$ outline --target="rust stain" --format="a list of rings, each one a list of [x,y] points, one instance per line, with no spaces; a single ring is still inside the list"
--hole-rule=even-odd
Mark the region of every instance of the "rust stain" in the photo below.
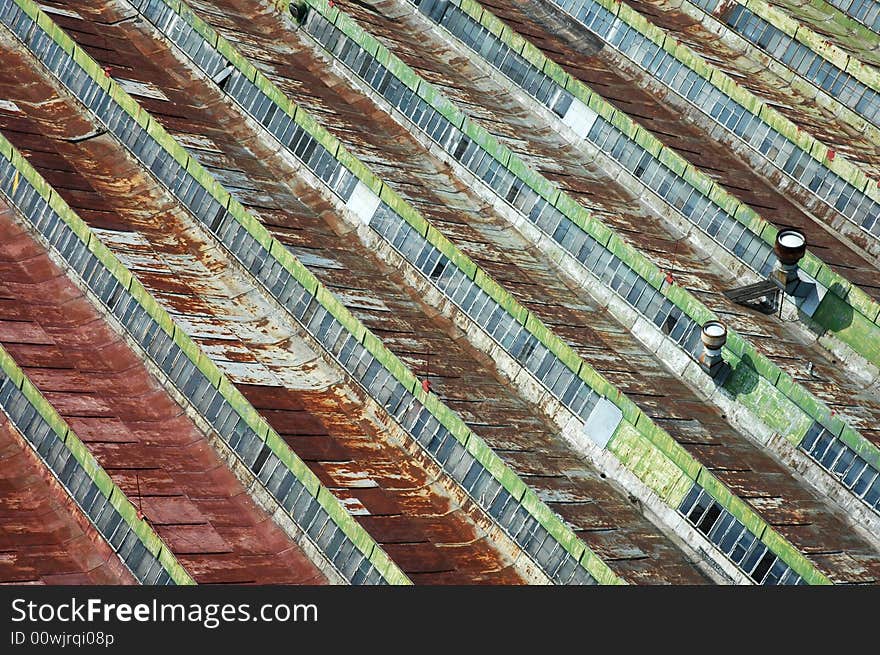
[[[509,230],[503,220],[370,101],[349,87],[272,17],[241,10],[235,2],[195,3],[209,23],[222,14],[216,25],[248,52],[261,54],[255,61],[289,95],[321,117],[327,126],[442,230],[454,229],[456,242],[624,391],[655,419],[665,421],[671,434],[689,448],[689,436],[677,427],[685,419],[697,422],[701,433],[722,436],[702,458],[721,477],[738,472],[731,461],[753,473],[742,493],[745,498],[776,497],[778,508],[754,506],[797,545],[808,543],[794,530],[809,516],[827,551],[846,550],[875,562],[874,549],[845,529],[845,518],[728,425],[721,413],[699,401],[611,318],[590,304],[584,293],[561,284],[549,263]],[[253,196],[238,197],[266,222],[333,265],[311,268],[332,289],[352,289],[380,300],[388,312],[360,304],[351,308],[418,372],[426,371],[443,397],[489,439],[482,426],[527,425],[528,438],[518,438],[526,453],[540,453],[539,466],[571,456],[529,407],[498,383],[488,369],[473,367],[473,355],[452,344],[440,319],[429,319],[388,270],[381,277],[351,240],[340,241],[314,215],[325,217],[331,210],[278,165],[277,158],[243,133],[229,135],[220,130],[184,128],[181,107],[194,102],[150,76],[175,105],[174,117],[163,120],[183,133],[205,133],[220,152],[204,155],[213,165],[246,174]],[[553,179],[589,203],[651,253],[669,253],[681,282],[716,291],[723,287],[716,272],[704,277],[700,254],[674,245],[663,226],[649,223],[623,190],[609,184],[604,171],[584,167],[580,157],[559,152],[558,143],[534,138],[535,130],[521,110],[508,124],[510,102],[493,107],[496,96],[468,82],[469,78],[430,53],[420,59],[444,77],[445,86],[471,99],[470,107],[482,103],[485,121],[495,117],[492,130],[504,132],[510,146],[529,155]],[[631,579],[682,575],[680,561],[661,537],[643,524],[635,531],[583,531],[584,537]],[[589,497],[599,500],[618,526],[637,513],[598,480]],[[552,469],[537,475],[533,457],[505,453],[507,461],[540,491],[544,479],[555,479]],[[396,23],[373,19],[370,26],[394,44],[414,37]],[[216,116],[206,124],[236,124],[207,92],[199,98]],[[811,356],[821,349],[796,345],[796,337],[768,320],[766,330]],[[133,26],[122,26],[118,43],[140,44],[144,39]],[[267,217],[255,198],[272,199]],[[823,354],[816,369],[835,370]],[[855,405],[854,396],[840,394],[841,404]],[[663,552],[668,566],[657,566],[657,552]],[[704,138],[692,149],[705,152]],[[849,391],[864,392],[848,380]],[[476,408],[473,398],[485,399]],[[357,16],[357,6],[346,4]],[[649,234],[646,244],[637,241]]]
[[[808,130],[821,141],[839,149],[855,162],[859,162],[873,175],[880,173],[880,146],[843,121],[832,112],[799,93],[760,62],[746,56],[726,45],[719,36],[673,6],[666,0],[626,0],[627,4],[650,21],[665,30],[757,96],[768,101],[787,118],[800,127]]]
[[[480,356],[449,336],[453,328],[426,308],[403,281],[343,230],[330,205],[285,166],[267,144],[261,143],[204,82],[194,80],[142,23],[98,24],[120,18],[111,3],[71,2],[88,20],[65,19],[69,34],[115,75],[149,84],[169,99],[137,98],[157,119],[189,145],[192,153],[232,185],[236,196],[326,284],[418,374],[430,376],[434,388],[619,573],[632,582],[699,582],[703,578],[679,551],[621,494],[576,457],[535,409],[504,386]],[[565,285],[548,261],[510,230],[502,219],[367,98],[349,87],[273,15],[226,0],[193,3],[200,15],[227,35],[291,97],[314,113],[347,145],[595,366],[799,547],[858,557],[861,569],[849,571],[841,558],[812,559],[822,570],[853,583],[880,574],[875,550],[848,529],[842,515],[728,425],[721,413],[703,403],[580,290]],[[118,242],[113,251],[140,256],[160,299],[206,333],[197,340],[236,352],[245,366],[236,379],[244,392],[321,479],[353,508],[353,513],[415,581],[508,580],[512,570],[479,539],[480,532],[427,483],[423,467],[386,441],[362,410],[357,394],[332,384],[320,389],[266,382],[284,371],[272,363],[272,345],[253,346],[260,329],[230,333],[231,317],[240,309],[220,302],[221,258],[206,251],[163,197],[150,191],[150,179],[111,158],[115,145],[95,139],[76,148],[38,136],[53,120],[28,107],[30,152],[44,151],[77,169],[74,178],[57,178],[62,192],[89,210],[89,194],[70,187],[75,179],[112,210],[86,220],[141,236],[137,249]],[[710,305],[737,316],[744,314],[717,293],[730,283],[684,243],[676,246],[663,225],[637,208],[628,194],[547,132],[540,132],[511,100],[477,85],[467,62],[449,63],[444,45],[352,3],[342,3],[421,72],[428,71],[519,153],[617,227],[649,256],[667,262],[681,282],[704,292]],[[655,129],[668,131],[681,151],[731,168],[713,173],[738,182],[743,192],[806,219],[765,183],[692,128],[678,125],[677,117],[598,58],[583,57],[527,21],[515,2],[495,9],[544,47],[560,48],[577,75],[599,81],[611,100],[629,112],[650,116]],[[797,335],[770,318],[752,317],[758,330],[786,345],[788,355],[814,360],[817,371],[835,381],[844,377],[819,347],[801,345]],[[836,398],[843,409],[867,405],[855,382],[842,379]],[[299,380],[309,362],[300,361]],[[129,198],[143,193],[137,206]]]

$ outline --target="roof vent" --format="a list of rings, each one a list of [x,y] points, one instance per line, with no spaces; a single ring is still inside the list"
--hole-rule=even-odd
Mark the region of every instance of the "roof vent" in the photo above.
[[[806,252],[806,239],[801,231],[793,230],[782,230],[777,235],[774,247],[774,252],[777,258],[777,276],[786,287],[798,281],[798,264]]]
[[[715,320],[709,320],[703,326],[701,332],[701,338],[703,345],[703,352],[699,359],[701,364],[713,377],[722,369],[724,362],[721,353],[722,347],[726,344],[727,338],[727,330],[725,325],[719,321]]]
[[[289,4],[289,10],[294,21],[299,25],[305,22],[309,9],[308,5],[295,0]],[[330,5],[332,8],[333,4],[331,1]]]

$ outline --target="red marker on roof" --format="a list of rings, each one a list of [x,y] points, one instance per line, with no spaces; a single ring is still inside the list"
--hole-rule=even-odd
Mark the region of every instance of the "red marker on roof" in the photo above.
[[[421,384],[422,388],[425,393],[429,393],[431,390],[431,384],[430,380],[426,379],[424,379]]]

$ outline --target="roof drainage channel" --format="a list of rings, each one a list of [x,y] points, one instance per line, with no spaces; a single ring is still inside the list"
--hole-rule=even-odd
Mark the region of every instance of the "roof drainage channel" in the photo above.
[[[842,106],[829,107],[815,102],[799,88],[788,84],[790,75],[771,58],[734,35],[730,29],[690,3],[672,6],[669,0],[627,0],[627,5],[709,62],[722,72],[737,80],[739,85],[770,105],[786,118],[846,159],[873,176],[879,172],[880,158],[876,128],[850,112],[841,113]],[[828,58],[856,63],[856,58],[817,38],[803,25],[801,36],[813,44],[822,44],[815,49],[829,53],[826,58],[818,59],[836,74],[840,72]],[[865,66],[859,74],[867,80],[876,81],[876,77],[869,74],[870,69]],[[801,57],[812,50],[796,41],[801,47]]]
[[[138,518],[136,509],[84,445],[25,375],[5,349],[0,346],[0,407],[12,423],[123,562],[138,582],[151,585],[194,584],[193,580],[176,560],[168,547],[144,520]]]
[[[875,126],[880,126],[880,82],[876,69],[864,65],[855,58],[838,51],[832,56],[820,35],[803,26],[779,16],[768,4],[752,0],[748,4],[724,3],[719,0],[690,0],[693,7],[698,8],[715,23],[721,24],[750,44],[764,52],[862,118]]]
[[[732,256],[759,275],[765,275],[772,270],[774,258],[772,247],[779,230],[627,116],[545,57],[535,48],[518,36],[487,11],[469,2],[450,2],[427,15],[432,20],[443,19],[442,24],[471,49],[492,47],[486,61],[532,97],[557,115],[582,138],[619,163],[667,206]],[[794,299],[806,320],[815,322],[872,364],[880,366],[880,347],[873,345],[880,340],[880,304],[809,251],[801,262],[801,270],[815,286],[809,293],[805,286]],[[448,107],[444,112],[456,120],[461,120],[461,114]]]
[[[112,315],[116,317],[134,340],[197,410],[243,463],[250,469],[343,578],[353,583],[407,583],[406,579],[362,528],[255,411],[214,364],[170,318],[140,284],[4,137],[0,136],[0,189],[34,229],[71,267]]]
[[[136,584],[136,580],[116,553],[42,461],[25,438],[0,411],[0,484],[4,490],[0,498],[0,531],[3,535],[2,544],[4,559],[0,566],[0,584],[45,584],[49,585],[100,584]]]
[[[775,0],[774,4],[784,7],[786,11],[793,13],[803,20],[815,21],[820,23],[824,31],[829,31],[838,39],[841,33],[848,34],[856,31],[855,36],[859,38],[870,37],[864,39],[867,48],[872,41],[875,45],[875,50],[880,49],[880,41],[875,37],[880,36],[880,4],[875,0],[801,0],[800,2],[788,0]],[[861,26],[873,34],[862,33],[856,26]],[[829,5],[840,11],[829,10]]]
[[[625,255],[612,243],[603,245],[569,213],[555,208],[524,180],[525,175],[515,176],[514,170],[524,171],[525,165],[517,165],[514,155],[498,156],[499,144],[479,126],[469,129],[470,121],[434,87],[416,76],[415,72],[391,55],[387,68],[373,58],[371,66],[361,65],[356,74],[403,112],[411,121],[546,234],[552,238],[598,280],[608,286],[648,321],[670,338],[693,361],[699,363],[703,350],[700,334],[702,324],[714,317],[703,307],[664,296],[663,289],[672,290],[668,284],[656,284],[661,272]],[[734,376],[718,381],[768,425],[777,430],[797,446],[811,430],[822,429],[822,422],[829,423],[832,411],[805,389],[782,377],[782,371],[742,340],[754,362],[746,369],[736,365]],[[357,42],[340,31],[340,27],[355,35],[355,28],[338,17],[336,28],[316,12],[311,12],[304,27],[332,54],[343,52],[342,62],[368,61],[372,58]],[[439,263],[446,266],[440,253],[428,255],[412,236],[400,231],[387,211],[371,220],[377,230],[428,277]],[[831,428],[840,434],[846,433],[855,466],[863,466],[865,471],[874,470],[880,460],[880,450],[844,421]],[[741,394],[746,378],[756,374],[762,377],[761,393]],[[876,512],[880,507],[872,492],[858,497]],[[505,169],[485,165],[492,156],[500,165],[507,158]],[[579,404],[569,405],[573,412],[585,418]],[[746,351],[742,350],[730,359],[737,365]],[[460,305],[467,291],[451,298]],[[803,450],[817,461],[822,461],[812,449]],[[730,335],[736,341],[742,339],[731,330]],[[458,284],[449,284],[450,289],[459,289]],[[550,390],[560,396],[560,388]],[[507,327],[503,325],[500,334],[505,334]],[[844,475],[834,477],[842,483]],[[474,307],[484,307],[478,300]],[[396,84],[387,83],[392,76]]]
[[[830,4],[838,9],[857,22],[863,25],[880,36],[880,3],[875,0],[825,0]]]
[[[674,40],[627,5],[609,0],[547,0],[567,13],[642,70],[745,144],[775,170],[783,173],[825,204],[833,208],[859,229],[877,256],[880,252],[880,191],[871,175],[795,125],[781,114],[681,43]]]
[[[31,15],[74,51],[78,69],[87,75],[61,73],[60,81],[89,106],[104,123],[139,158],[148,156],[146,164],[189,210],[206,226],[327,350],[399,423],[459,484],[468,479],[467,492],[479,487],[488,491],[479,494],[479,503],[555,582],[618,584],[623,581],[572,532],[454,413],[440,403],[434,395],[424,393],[417,378],[232,197],[153,120],[77,46],[28,0],[15,0]],[[223,70],[215,51],[204,48],[202,57],[219,71]],[[30,50],[43,60],[48,49],[55,56],[67,51],[51,45]],[[342,185],[350,181],[351,174],[335,178]],[[62,58],[49,68],[56,74]],[[294,131],[293,121],[285,126]],[[331,166],[331,177],[338,171]]]
[[[629,401],[510,296],[385,186],[381,185],[378,190],[369,192],[374,200],[363,205],[362,219],[385,237],[392,227],[397,235],[390,242],[408,243],[399,253],[418,262],[431,261],[431,267],[425,274],[432,284],[471,316],[474,308],[482,308],[476,323],[508,352],[515,342],[519,351],[511,355],[541,381],[552,378],[555,382],[547,388],[592,428],[604,422],[599,417],[608,415],[605,428],[594,433],[604,446],[616,434],[625,434],[627,429],[616,431],[619,426],[639,426],[635,431],[659,437],[663,444],[657,454],[673,464],[679,472],[672,480],[654,478],[648,483],[670,504],[676,508],[694,479],[711,475]],[[234,70],[224,85],[232,97],[259,122],[271,114],[270,131],[297,154],[299,147],[319,162],[321,147],[307,134],[291,133],[292,117],[305,113],[285,98],[257,71],[254,85],[239,70]],[[216,37],[219,49],[230,46],[203,22],[187,14],[187,18],[198,25],[198,30],[184,28],[172,39],[197,52],[200,59]],[[718,493],[723,486],[719,482],[713,491],[740,512],[745,522],[754,525],[757,515],[733,495]],[[817,580],[823,577],[794,549],[788,550],[781,558]],[[163,2],[146,2],[147,7],[158,7],[161,18],[154,19],[159,27],[174,22],[162,8]],[[378,180],[358,165],[360,184],[369,189],[375,188]],[[331,145],[338,157],[350,161],[350,156],[332,136]],[[321,172],[335,181],[341,179],[330,166]],[[535,330],[553,345],[549,348],[534,335]],[[787,543],[776,534],[768,540],[776,544]],[[188,40],[191,34],[203,34],[201,42]],[[337,192],[344,202],[355,195],[350,191],[348,197]],[[774,531],[763,523],[767,537]],[[469,300],[466,307],[460,303],[465,296]],[[492,316],[492,328],[485,329]],[[247,63],[238,65],[251,71]]]
[[[179,403],[142,361],[139,349],[129,347],[120,331],[91,304],[86,294],[52,261],[50,256],[11,212],[0,220],[0,277],[17,304],[0,303],[0,342],[59,413],[82,438],[89,451],[138,508],[183,567],[199,583],[315,584],[327,581],[275,522],[248,499],[245,487],[225,465],[226,460],[213,450],[210,435],[200,429],[186,412],[189,403]]]

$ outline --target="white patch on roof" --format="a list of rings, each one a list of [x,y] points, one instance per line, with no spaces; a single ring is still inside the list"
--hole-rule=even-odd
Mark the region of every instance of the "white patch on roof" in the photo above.
[[[0,99],[0,110],[10,111],[14,113],[22,113],[20,109],[14,102],[2,99]]]
[[[38,3],[38,6],[45,12],[51,14],[66,16],[76,18],[82,20],[82,16],[76,12],[68,9],[64,9],[57,7]]]
[[[114,79],[125,91],[131,95],[150,98],[165,101],[169,100],[167,96],[160,90],[152,84],[143,82],[114,77]]]
[[[348,511],[352,515],[370,515],[369,511],[357,497],[349,497],[347,498],[341,498],[340,502]]]

